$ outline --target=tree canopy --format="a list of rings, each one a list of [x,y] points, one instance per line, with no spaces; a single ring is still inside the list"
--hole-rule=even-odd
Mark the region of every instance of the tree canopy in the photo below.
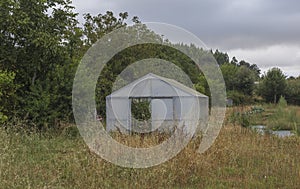
[[[265,98],[267,102],[270,102],[277,103],[280,97],[284,95],[286,91],[285,91],[287,86],[286,81],[286,77],[283,73],[279,68],[272,68],[263,76],[259,90],[259,93]]]

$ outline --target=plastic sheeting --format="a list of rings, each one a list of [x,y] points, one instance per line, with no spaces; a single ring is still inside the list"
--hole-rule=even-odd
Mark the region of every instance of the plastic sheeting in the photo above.
[[[136,80],[106,97],[106,131],[112,131],[119,130],[124,133],[133,132],[139,132],[143,133],[155,131],[155,130],[162,131],[169,131],[179,125],[197,124],[197,130],[205,130],[209,109],[208,105],[209,101],[208,97],[174,80],[166,78],[150,73]],[[131,100],[140,98],[148,99],[151,116],[150,120],[140,121],[135,119],[131,112]]]

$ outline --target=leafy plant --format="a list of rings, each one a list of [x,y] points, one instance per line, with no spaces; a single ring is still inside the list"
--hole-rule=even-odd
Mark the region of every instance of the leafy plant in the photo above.
[[[148,98],[136,98],[132,99],[131,107],[131,111],[134,118],[140,121],[146,121],[150,119],[151,117],[150,107],[150,102]]]
[[[12,72],[2,71],[0,69],[0,123],[4,123],[8,118],[7,114],[8,115],[12,106],[11,101],[12,96],[13,96],[16,89],[16,85],[14,83],[15,75],[16,74]]]

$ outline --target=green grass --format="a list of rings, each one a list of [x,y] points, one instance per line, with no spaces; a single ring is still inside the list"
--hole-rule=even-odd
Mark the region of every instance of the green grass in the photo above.
[[[90,152],[88,148],[80,137],[71,137],[66,133],[44,136],[36,133],[22,134],[10,131],[6,131],[1,127],[0,132],[0,178],[1,188],[296,188],[300,186],[300,137],[293,137],[281,139],[273,136],[261,136],[244,128],[227,124],[222,130],[217,140],[211,148],[203,154],[195,153],[199,144],[199,140],[192,141],[179,155],[165,163],[151,168],[143,169],[132,169],[119,167],[107,162]],[[132,135],[137,138],[136,142],[140,144],[140,138]],[[133,137],[130,142],[136,141]]]
[[[300,115],[298,112],[300,109],[299,107],[292,106],[288,106],[286,107],[276,107],[278,108],[274,109],[274,113],[270,116],[267,122],[267,125],[268,127],[273,129],[274,130],[295,130],[295,124],[298,129],[300,126]]]
[[[253,125],[263,125],[267,126],[270,130],[292,130],[300,136],[300,106],[289,106],[282,104],[277,105],[271,104],[265,104],[257,107],[250,106],[244,107],[234,107],[229,109],[228,121],[231,123],[247,127]],[[265,110],[262,112],[258,112],[252,111],[258,108]]]

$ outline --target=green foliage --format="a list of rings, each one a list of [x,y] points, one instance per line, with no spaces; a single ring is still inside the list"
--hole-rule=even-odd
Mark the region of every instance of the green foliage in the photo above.
[[[204,75],[202,74],[200,74],[198,83],[195,84],[195,89],[201,93],[207,95],[207,96],[211,96],[210,90],[208,84],[208,83]]]
[[[86,40],[85,38],[84,41],[87,46],[91,46],[93,44],[105,34],[110,32],[114,29],[119,28],[123,26],[126,26],[126,23],[124,21],[128,18],[128,14],[127,12],[121,13],[119,14],[119,18],[115,17],[115,16],[112,11],[107,11],[106,14],[102,15],[103,14],[98,14],[97,16],[93,16],[89,13],[85,14],[84,17],[85,21],[84,28],[84,35],[86,36]],[[139,22],[137,18],[135,16],[135,22]]]
[[[263,113],[265,110],[263,107],[255,106],[251,108],[250,114],[253,113]]]
[[[16,74],[12,72],[2,71],[0,69],[0,123],[1,123],[5,122],[8,118],[8,116],[12,111],[13,100],[14,96],[13,96],[17,87],[14,83],[15,75]]]
[[[288,107],[287,102],[284,97],[281,96],[279,101],[273,114],[268,118],[269,120],[267,125],[270,129],[277,130],[292,130],[297,128],[298,127],[295,128],[295,125],[298,126],[300,125],[300,118],[297,114],[297,113],[296,109],[292,107]]]
[[[270,130],[290,130],[296,133],[300,132],[299,131],[300,125],[300,115],[299,117],[300,110],[298,106],[291,106],[287,104],[283,97],[282,97],[279,103],[275,105],[273,104],[265,104],[261,107],[262,106],[255,106],[250,109],[246,110],[240,107],[233,107],[233,112],[229,114],[228,121],[233,124],[242,126],[253,125],[253,126],[260,125],[266,126]]]
[[[206,90],[204,86],[205,86],[205,84],[197,83],[198,84],[194,84],[196,85],[194,86],[197,91],[203,94],[207,94]]]
[[[259,94],[263,97],[264,97],[267,102],[270,102],[277,103],[279,99],[279,97],[285,94],[286,86],[287,86],[286,81],[286,77],[283,73],[279,68],[272,68],[264,75],[259,87]]]
[[[236,90],[231,90],[233,91],[228,91],[227,94],[227,98],[229,98],[233,100],[235,106],[236,105],[242,105],[251,104],[253,101],[252,97],[244,94],[243,93]]]
[[[278,108],[276,112],[271,116],[270,115],[269,120],[267,126],[273,130],[293,130],[295,129],[295,125],[297,126],[296,128],[300,125],[300,121],[299,116],[298,117],[295,109],[282,109]]]
[[[85,52],[97,38],[117,27],[125,25],[124,21],[129,14],[121,12],[118,19],[110,11],[103,15],[93,16],[87,14],[85,18],[86,22],[83,28],[79,27],[75,12],[70,0],[53,0],[49,1],[39,0],[5,0],[0,2],[1,6],[0,26],[1,30],[0,35],[0,68],[16,73],[15,78],[16,85],[19,86],[15,94],[17,100],[12,103],[3,105],[7,112],[9,107],[13,107],[16,114],[13,114],[25,120],[29,120],[32,126],[36,126],[40,128],[47,127],[51,127],[62,121],[73,121],[71,102],[72,94],[72,85],[77,65]],[[9,110],[10,114],[8,117],[12,116],[12,110]],[[5,117],[1,114],[2,120]],[[134,21],[139,21],[136,17]]]
[[[293,79],[287,80],[287,88],[285,94],[285,96],[289,104],[298,105],[300,105],[300,77],[296,79]]]
[[[216,52],[212,52],[214,56],[214,57],[216,60],[218,64],[218,65],[222,65],[228,63],[229,63],[229,57],[227,53],[220,52],[219,50],[214,51]]]
[[[249,127],[250,126],[249,115],[245,114],[241,114],[241,118],[240,123],[242,127]]]
[[[286,108],[288,106],[287,103],[286,99],[282,96],[281,96],[278,102],[277,108],[278,107],[280,109]]]
[[[235,89],[241,92],[245,95],[251,96],[253,94],[254,86],[255,77],[253,72],[248,68],[245,66],[240,66],[236,74],[236,87]]]
[[[220,66],[220,68],[222,72],[226,86],[227,92],[235,90],[236,86],[236,79],[238,68],[238,66],[234,64],[230,63],[225,63]]]
[[[60,83],[59,80],[71,81],[70,77],[62,78],[75,69],[66,70],[66,75],[62,75],[60,70],[72,65],[76,65],[74,53],[71,52],[79,48],[76,43],[80,41],[74,37],[79,37],[76,16],[69,1],[54,0],[50,1],[34,0],[7,1],[8,5],[5,5],[1,11],[5,19],[10,21],[1,22],[3,24],[0,40],[3,45],[0,52],[1,66],[5,69],[16,72],[15,82],[20,86],[16,92],[17,100],[14,106],[16,111],[17,115],[25,119],[30,119],[36,125],[52,124],[56,118],[57,114],[70,114],[71,108],[69,101],[59,102],[62,96],[66,95],[70,96],[70,90],[72,85],[66,86],[64,82]],[[60,109],[58,105],[60,103],[68,104],[67,109]],[[65,86],[69,90],[62,90]]]
[[[252,71],[252,75],[253,74],[255,80],[258,80],[260,77],[260,71],[261,71],[256,64],[251,64],[243,60],[241,61],[240,61],[238,65],[241,67],[245,67]]]
[[[232,58],[234,59],[229,63],[225,63],[220,66],[224,79],[226,85],[227,95],[228,98],[231,98],[236,105],[243,104],[249,104],[253,102],[252,96],[254,92],[254,86],[255,78],[256,80],[259,76],[259,72],[260,72],[256,65],[252,65],[244,61],[237,62],[236,58]]]
[[[253,107],[251,107],[251,109],[247,111],[234,111],[230,114],[229,119],[229,121],[230,123],[239,125],[243,127],[248,127],[254,124],[256,124],[255,121],[258,117],[261,117],[262,113],[265,111],[264,108],[255,106]]]
[[[151,118],[150,105],[150,100],[147,98],[133,98],[131,102],[131,112],[134,118],[140,121],[146,121],[150,119]]]
[[[232,112],[230,116],[229,117],[229,122],[235,125],[239,125],[243,127],[249,127],[250,125],[250,120],[249,115],[245,114],[247,113],[241,112]]]
[[[300,136],[300,122],[297,126],[297,123],[294,123],[294,128],[293,128],[296,135],[299,136]]]

